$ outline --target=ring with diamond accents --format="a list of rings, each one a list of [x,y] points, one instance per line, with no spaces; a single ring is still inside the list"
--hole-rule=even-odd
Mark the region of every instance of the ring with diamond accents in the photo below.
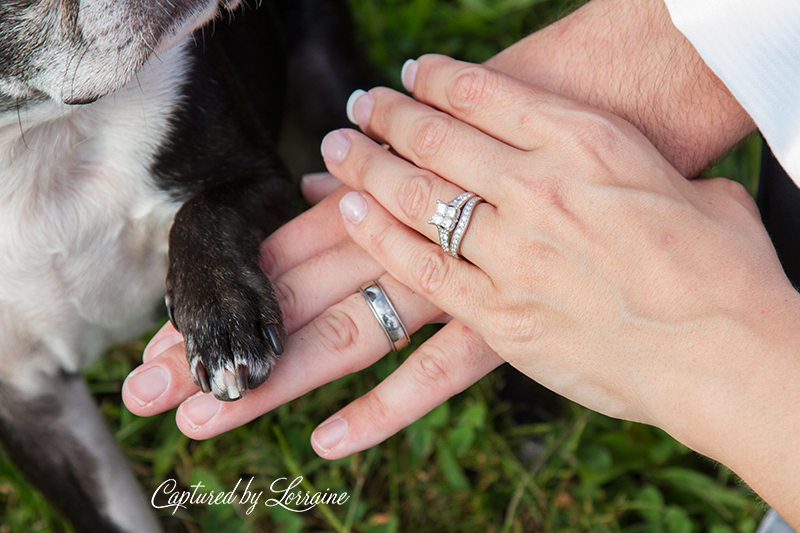
[[[360,293],[364,296],[369,306],[385,333],[391,345],[392,351],[396,351],[402,349],[410,343],[410,339],[406,329],[395,309],[379,282],[375,280],[369,284],[359,289]]]
[[[437,205],[435,213],[428,223],[436,226],[438,230],[440,244],[446,253],[450,253],[450,247],[451,238],[460,218],[462,209],[476,194],[471,192],[465,192],[452,201],[446,204],[440,200],[436,199]]]
[[[460,245],[464,234],[470,222],[472,214],[476,205],[485,200],[476,194],[472,193],[473,195],[462,208],[457,224],[451,236],[450,240],[449,253],[454,257],[458,258]]]

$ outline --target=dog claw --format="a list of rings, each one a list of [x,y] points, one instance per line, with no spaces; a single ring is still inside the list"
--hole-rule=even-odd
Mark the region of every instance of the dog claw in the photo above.
[[[248,388],[248,367],[245,365],[236,365],[236,378],[237,386],[240,392],[244,393]]]
[[[211,389],[207,373],[203,363],[197,363],[195,370],[195,374],[200,386],[203,393],[207,393],[211,392]]]
[[[175,330],[179,332],[179,329],[174,318],[173,308],[170,297],[166,295],[165,300],[165,305],[167,310],[168,318]]]
[[[277,326],[273,324],[269,324],[266,328],[268,339],[272,347],[275,354],[279,356],[283,354],[284,350],[283,340],[282,340],[280,332]]]

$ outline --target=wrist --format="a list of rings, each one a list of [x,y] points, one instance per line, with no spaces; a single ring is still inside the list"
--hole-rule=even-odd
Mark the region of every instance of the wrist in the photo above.
[[[674,383],[669,399],[662,399],[665,405],[672,399],[672,408],[663,412],[658,424],[677,439],[696,451],[725,465],[738,475],[760,496],[783,515],[786,520],[798,527],[800,503],[800,449],[797,445],[800,440],[800,330],[800,295],[790,287],[771,301],[759,293],[760,303],[749,307],[746,318],[735,320],[735,326],[709,332],[691,343],[696,348],[703,345],[706,350],[698,351],[697,367],[687,369],[684,383]]]

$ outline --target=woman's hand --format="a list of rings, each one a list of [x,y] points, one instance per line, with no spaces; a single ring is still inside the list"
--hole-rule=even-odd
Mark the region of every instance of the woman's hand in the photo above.
[[[798,450],[786,446],[800,438],[800,418],[794,410],[800,399],[800,340],[795,332],[800,315],[800,299],[784,275],[752,200],[741,186],[726,179],[685,180],[634,127],[616,117],[564,99],[493,70],[437,56],[425,56],[405,69],[404,81],[418,102],[388,89],[377,88],[355,100],[352,115],[371,138],[351,130],[332,131],[322,144],[329,170],[352,189],[340,202],[348,233],[397,279],[481,336],[505,360],[545,386],[592,409],[614,416],[660,426],[693,448],[731,466],[776,502],[797,501],[800,487],[786,475],[787,464],[800,467]],[[460,247],[465,259],[451,257],[439,247],[437,229],[427,222],[436,210],[436,200],[449,201],[468,190],[487,200],[478,204]],[[332,418],[346,421],[349,431],[328,456],[339,457],[365,447],[361,440],[376,423],[373,413],[358,400]],[[781,432],[793,436],[766,450],[763,431]],[[782,480],[787,497],[757,483],[765,479]],[[785,395],[779,402],[764,392],[773,390]]]

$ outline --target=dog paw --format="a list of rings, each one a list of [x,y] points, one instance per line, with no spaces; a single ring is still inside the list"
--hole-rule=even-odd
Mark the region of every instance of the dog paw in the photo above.
[[[231,401],[240,399],[248,389],[255,389],[267,380],[279,356],[283,353],[286,334],[282,321],[281,311],[271,284],[255,263],[248,266],[238,258],[217,261],[207,258],[200,264],[172,263],[167,280],[166,304],[170,319],[176,329],[184,335],[186,354],[193,381],[206,393],[211,392],[220,400]]]

